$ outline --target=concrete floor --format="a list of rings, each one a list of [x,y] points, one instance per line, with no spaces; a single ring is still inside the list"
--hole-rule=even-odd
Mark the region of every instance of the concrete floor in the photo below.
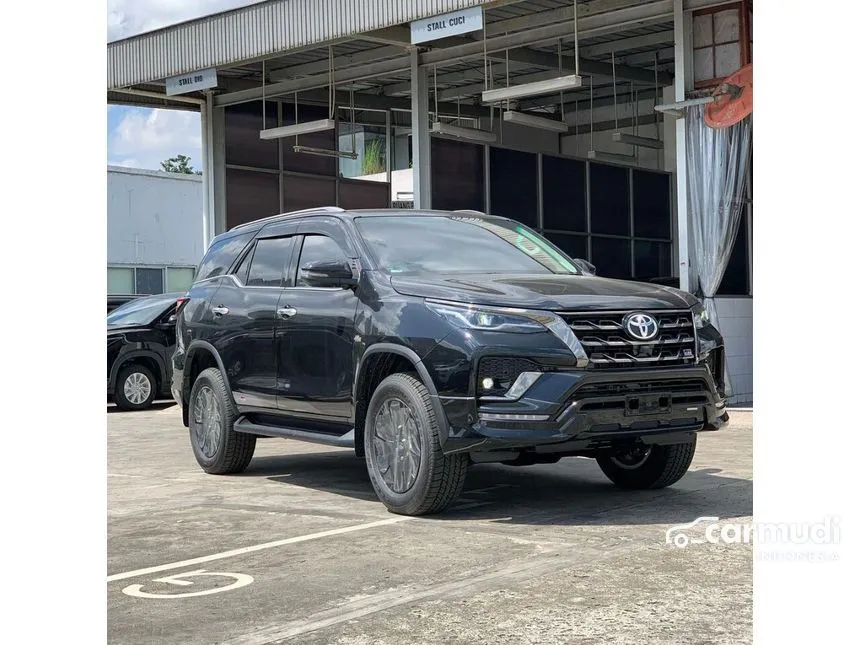
[[[575,643],[746,643],[752,641],[752,545],[695,544],[681,550],[665,544],[665,529],[707,515],[734,522],[749,520],[752,513],[752,413],[735,411],[726,430],[701,435],[691,471],[676,485],[666,490],[628,493],[613,488],[591,459],[565,459],[558,464],[517,468],[494,465],[472,467],[460,503],[445,515],[416,519],[392,515],[376,500],[362,463],[349,451],[278,439],[259,440],[254,460],[242,476],[208,476],[198,469],[176,407],[165,403],[148,412],[129,413],[108,409],[108,639],[112,644],[253,644],[284,643],[353,645]]]

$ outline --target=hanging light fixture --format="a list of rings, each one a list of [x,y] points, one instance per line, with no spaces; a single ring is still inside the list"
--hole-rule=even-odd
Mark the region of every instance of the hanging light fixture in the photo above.
[[[435,134],[446,135],[458,138],[488,143],[495,142],[497,138],[496,134],[492,132],[475,128],[465,127],[437,121],[431,124],[430,133]]]
[[[504,121],[520,125],[562,133],[566,133],[569,129],[568,125],[564,122],[515,111],[508,110],[502,113]]]

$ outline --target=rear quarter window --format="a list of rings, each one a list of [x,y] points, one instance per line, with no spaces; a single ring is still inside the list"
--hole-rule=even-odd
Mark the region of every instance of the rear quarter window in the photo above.
[[[195,282],[225,274],[236,259],[254,236],[254,231],[219,240],[212,244],[201,262],[194,280]]]

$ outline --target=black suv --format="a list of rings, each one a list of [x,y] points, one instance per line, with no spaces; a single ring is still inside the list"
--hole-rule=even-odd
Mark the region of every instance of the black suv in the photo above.
[[[660,488],[677,482],[691,465],[698,431],[719,429],[728,420],[723,392],[723,340],[694,296],[672,288],[596,277],[587,262],[572,259],[532,230],[516,221],[469,211],[351,211],[323,208],[276,216],[234,228],[213,240],[178,316],[172,391],[180,405],[197,461],[206,473],[240,473],[251,461],[257,437],[285,437],[353,448],[364,459],[376,494],[391,512],[416,515],[441,511],[459,496],[469,464],[491,462],[519,465],[553,463],[566,456],[592,456],[613,483],[625,488]]]

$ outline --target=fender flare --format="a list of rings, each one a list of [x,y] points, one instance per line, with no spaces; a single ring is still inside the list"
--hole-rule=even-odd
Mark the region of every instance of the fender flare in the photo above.
[[[167,373],[163,358],[157,353],[151,350],[143,349],[135,349],[119,355],[111,367],[110,382],[115,389],[116,385],[116,380],[122,366],[135,359],[140,358],[145,358],[153,360],[158,367],[158,374],[156,375],[159,379],[162,387],[169,386],[169,382],[167,378]]]
[[[359,361],[356,371],[356,377],[353,387],[353,400],[357,402],[358,385],[362,377],[365,359],[370,356],[377,353],[390,353],[400,355],[411,362],[424,386],[428,389],[432,406],[436,417],[439,430],[439,446],[444,448],[444,444],[449,434],[449,424],[441,404],[437,390],[428,370],[421,359],[415,351],[408,347],[392,343],[383,342],[372,345],[364,352]]]
[[[198,352],[208,352],[214,359],[230,394],[229,401],[234,413],[238,416],[239,412],[232,390],[229,385],[229,381],[225,367],[221,358],[217,350],[211,343],[201,340],[194,340],[188,346],[185,353],[184,366],[189,366]],[[184,395],[186,391],[190,397],[190,392],[193,385],[190,381],[190,375],[189,370],[183,368],[183,391],[184,409],[183,414],[187,414],[187,410],[190,403]]]

